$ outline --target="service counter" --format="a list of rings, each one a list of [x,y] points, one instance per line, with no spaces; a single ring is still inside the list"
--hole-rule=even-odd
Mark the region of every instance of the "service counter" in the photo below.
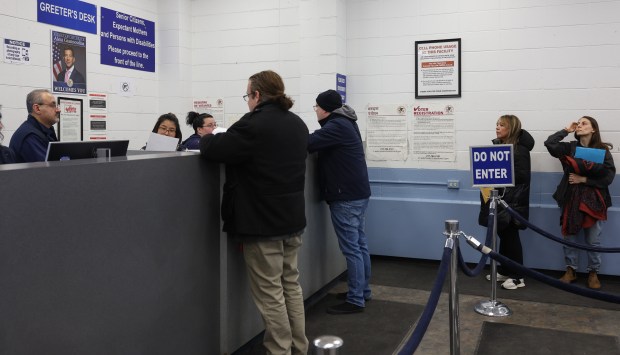
[[[220,165],[206,162],[197,154],[189,152],[148,154],[135,152],[126,157],[23,164],[0,165],[0,353],[5,354],[229,354],[262,331],[262,321],[250,297],[242,256],[239,247],[222,233],[219,209],[223,170]],[[306,212],[308,223],[299,260],[302,285],[306,299],[347,269],[331,227],[327,205],[319,200],[315,185],[315,162],[311,156],[308,161],[306,189]]]

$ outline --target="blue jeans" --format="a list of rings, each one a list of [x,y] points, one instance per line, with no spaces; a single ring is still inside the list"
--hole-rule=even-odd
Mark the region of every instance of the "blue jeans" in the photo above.
[[[366,237],[364,230],[365,224],[365,215],[369,199],[360,199],[362,200],[344,201],[334,201],[330,202],[330,207],[331,217],[338,240],[341,251],[346,258],[347,266],[347,275],[348,287],[347,302],[361,307],[365,307],[365,298],[370,300],[371,294],[369,283],[371,272],[371,266]]]
[[[585,241],[588,246],[596,247],[600,247],[600,237],[602,230],[602,221],[599,220],[591,227],[583,229],[585,237]],[[579,265],[579,249],[566,246],[563,245],[566,265],[569,266],[575,270],[577,270]],[[587,271],[593,271],[598,273],[601,262],[601,253],[592,251],[587,251],[588,259],[588,264]],[[577,235],[567,235],[564,239],[576,243],[577,241]]]

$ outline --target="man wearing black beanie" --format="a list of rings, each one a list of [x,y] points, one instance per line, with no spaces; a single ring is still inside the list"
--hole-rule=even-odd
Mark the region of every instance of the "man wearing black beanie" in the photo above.
[[[341,250],[347,261],[347,272],[348,292],[338,294],[337,298],[346,302],[328,307],[327,312],[331,314],[345,314],[362,312],[371,297],[369,282],[371,271],[370,258],[364,228],[366,211],[371,192],[361,136],[358,126],[355,112],[351,107],[342,104],[341,95],[334,90],[328,90],[317,95],[314,108],[321,128],[309,135],[308,148],[309,153],[318,152],[319,180],[321,196],[329,205],[333,224]]]

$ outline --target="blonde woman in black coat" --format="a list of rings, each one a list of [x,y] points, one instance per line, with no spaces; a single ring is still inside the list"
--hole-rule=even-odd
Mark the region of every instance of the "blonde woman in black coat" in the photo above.
[[[529,200],[531,173],[530,152],[535,144],[534,138],[526,131],[522,129],[520,119],[514,115],[503,115],[496,122],[496,139],[492,140],[493,144],[513,144],[515,186],[502,189],[499,194],[508,205],[525,218],[529,218]],[[517,224],[513,218],[509,218],[505,221],[498,220],[497,233],[500,241],[499,253],[508,258],[523,265],[523,252],[518,230],[526,227]],[[526,286],[522,275],[515,271],[499,265],[497,269],[497,281],[502,283],[502,288],[512,290]],[[481,209],[479,217],[479,225],[487,226],[487,221],[489,204],[484,202],[481,195]],[[486,279],[491,279],[489,274]]]

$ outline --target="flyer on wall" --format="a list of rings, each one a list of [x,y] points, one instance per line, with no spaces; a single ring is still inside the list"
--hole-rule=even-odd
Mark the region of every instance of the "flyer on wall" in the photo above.
[[[58,135],[60,141],[65,142],[71,142],[82,141],[83,137],[82,122],[83,124],[83,115],[82,100],[73,98],[59,97],[58,99],[58,103],[60,111],[59,130]]]
[[[366,154],[368,160],[387,161],[405,161],[408,155],[407,142],[407,109],[405,105],[401,104],[384,104],[378,105],[370,104],[367,107]]]
[[[82,95],[86,95],[87,91],[86,50],[86,37],[62,32],[51,31],[51,44],[52,56],[51,71],[53,92]]]
[[[227,127],[228,125],[225,119],[225,111],[224,100],[221,98],[206,98],[202,99],[193,99],[193,110],[198,113],[207,113],[213,116],[218,126],[223,127]]]
[[[428,41],[415,41],[415,58],[416,64],[415,79],[416,99],[425,98],[456,97],[461,97],[461,38],[451,39]]]
[[[415,103],[412,110],[413,115],[412,126],[410,130],[410,137],[411,155],[412,159],[417,160],[443,162],[453,162],[456,160],[455,141],[455,127],[454,108],[453,104],[428,103]]]
[[[89,119],[90,125],[90,131],[96,131],[99,133],[105,133],[107,126],[107,115],[108,111],[107,106],[107,102],[108,102],[106,93],[92,93],[88,94]]]

